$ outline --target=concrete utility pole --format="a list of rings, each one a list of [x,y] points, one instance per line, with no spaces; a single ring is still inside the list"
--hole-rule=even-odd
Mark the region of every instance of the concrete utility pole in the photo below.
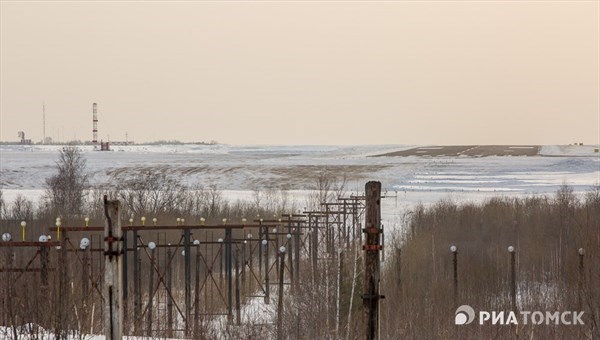
[[[105,221],[104,244],[104,262],[105,260],[103,293],[104,301],[104,322],[105,336],[107,340],[118,340],[122,339],[122,324],[123,320],[122,309],[122,295],[120,291],[122,287],[122,270],[121,265],[122,243],[122,232],[119,213],[119,201],[110,201],[104,196]]]
[[[366,329],[366,339],[371,340],[378,339],[379,313],[378,300],[385,297],[379,294],[380,272],[380,257],[379,253],[382,248],[380,244],[381,224],[381,207],[380,203],[381,197],[381,182],[369,181],[365,187],[365,198],[366,202],[365,217],[365,228],[362,232],[366,234],[363,250],[365,251],[365,271],[363,297],[364,318]]]

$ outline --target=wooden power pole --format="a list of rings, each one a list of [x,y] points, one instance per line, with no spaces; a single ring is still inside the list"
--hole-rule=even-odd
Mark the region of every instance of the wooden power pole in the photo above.
[[[380,252],[382,248],[380,234],[382,233],[381,224],[381,182],[369,181],[365,187],[365,198],[366,202],[365,217],[365,227],[362,232],[365,233],[365,243],[362,248],[365,252],[365,269],[363,297],[364,320],[366,328],[366,339],[371,340],[378,339],[378,330],[379,322],[378,307],[379,299],[384,298],[379,293],[380,269]]]
[[[104,244],[104,258],[105,262],[104,273],[103,299],[104,301],[104,333],[107,340],[118,340],[122,339],[122,325],[123,321],[122,308],[122,295],[120,290],[122,289],[122,270],[121,265],[122,243],[122,232],[119,213],[119,201],[110,201],[104,196],[105,221]]]

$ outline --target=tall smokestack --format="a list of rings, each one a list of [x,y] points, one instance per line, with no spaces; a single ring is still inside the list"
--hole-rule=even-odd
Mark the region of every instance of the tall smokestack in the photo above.
[[[98,122],[97,111],[97,103],[93,103],[93,138],[92,142],[93,144],[97,144],[98,140],[97,139],[97,134],[98,130],[97,126]]]

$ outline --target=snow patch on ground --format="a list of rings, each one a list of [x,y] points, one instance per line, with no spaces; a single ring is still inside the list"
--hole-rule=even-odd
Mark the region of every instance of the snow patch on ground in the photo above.
[[[542,146],[539,154],[547,156],[593,156],[600,157],[600,153],[595,152],[595,150],[600,148],[600,146],[596,145],[549,145],[545,146]]]

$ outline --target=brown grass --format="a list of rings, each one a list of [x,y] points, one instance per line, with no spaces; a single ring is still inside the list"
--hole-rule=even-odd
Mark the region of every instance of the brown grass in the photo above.
[[[581,202],[568,187],[564,187],[553,197],[534,197],[521,199],[493,198],[482,204],[457,204],[443,201],[428,209],[419,207],[408,215],[405,229],[388,252],[393,252],[385,264],[382,286],[386,298],[382,304],[382,339],[411,338],[459,338],[463,339],[506,338],[596,339],[600,338],[600,211],[600,195],[598,190],[589,193]],[[473,324],[466,326],[454,326],[454,312],[457,307],[464,304],[472,306],[476,310],[511,311],[510,282],[510,256],[507,250],[508,245],[516,247],[517,309],[521,311],[585,311],[584,326],[482,326]],[[455,302],[453,291],[453,256],[449,249],[452,244],[458,246],[458,295]],[[580,281],[578,248],[585,248],[583,277]]]

